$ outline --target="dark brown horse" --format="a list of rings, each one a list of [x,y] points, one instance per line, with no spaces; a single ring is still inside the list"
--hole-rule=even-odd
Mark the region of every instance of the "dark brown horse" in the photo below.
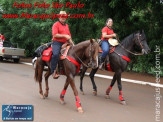
[[[131,34],[124,39],[115,49],[113,53],[109,54],[108,54],[110,61],[110,66],[113,72],[115,72],[115,73],[111,82],[110,86],[107,88],[106,93],[106,98],[109,98],[109,95],[112,88],[116,81],[117,81],[119,92],[119,98],[122,104],[126,104],[126,103],[123,97],[122,92],[121,75],[122,71],[123,73],[127,67],[129,58],[132,54],[136,55],[140,55],[147,54],[150,52],[150,49],[147,44],[146,37],[146,36],[143,30],[140,33],[139,31]],[[89,76],[90,76],[93,87],[93,94],[96,95],[97,93],[97,88],[94,80],[94,76],[98,69],[97,67],[96,69],[92,69],[92,70]],[[88,68],[83,66],[83,68],[81,72],[80,83],[80,89],[82,94],[84,94],[83,89],[83,81],[84,75],[87,69]],[[133,52],[135,46],[139,47],[142,51],[142,53],[140,54],[132,53],[132,50]],[[124,60],[125,59],[127,60]]]
[[[77,67],[77,63],[78,64],[88,65],[92,67],[93,68],[97,68],[98,66],[98,51],[99,47],[98,43],[94,40],[90,39],[92,40],[85,41],[78,44],[70,48],[70,49],[67,55],[68,58],[59,61],[59,67],[62,67],[64,73],[67,77],[63,90],[60,95],[60,101],[63,105],[64,101],[64,96],[69,85],[70,84],[74,93],[76,100],[76,104],[78,112],[83,112],[83,110],[81,106],[79,97],[78,96],[78,92],[75,85],[74,80],[75,75],[77,74],[77,70],[79,69],[79,65]],[[35,73],[35,77],[34,77],[37,82],[39,82],[39,90],[40,96],[41,98],[45,98],[48,97],[49,88],[48,83],[48,79],[51,74],[50,66],[50,62],[44,62],[40,56],[37,60],[36,65]],[[44,66],[48,65],[48,70],[44,76],[45,77],[46,89],[45,93],[43,95],[42,84],[42,77]],[[71,59],[72,59],[72,61],[68,61]]]

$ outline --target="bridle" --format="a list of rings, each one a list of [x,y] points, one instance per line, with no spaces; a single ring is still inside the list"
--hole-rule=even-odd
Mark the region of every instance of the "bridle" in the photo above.
[[[92,46],[95,44],[90,43],[89,47],[89,51],[90,63],[89,61],[88,65],[83,62],[81,58],[79,58],[79,56],[75,53],[74,52],[75,55],[82,64],[84,66],[88,68],[91,67],[92,61],[93,63],[92,54]],[[83,52],[82,59],[83,57],[85,52]]]
[[[146,52],[141,42],[140,37],[141,35],[139,33],[138,38],[139,39],[137,39],[142,50],[142,52],[140,53],[136,53],[132,52],[124,47],[125,46],[121,45],[121,43],[118,44],[127,52],[134,55],[144,55],[144,52]],[[116,39],[120,42],[119,38],[117,36]]]
[[[91,65],[93,61],[92,56],[92,48],[93,44],[91,42],[90,44],[89,52],[90,62],[89,61],[88,66],[92,66]]]

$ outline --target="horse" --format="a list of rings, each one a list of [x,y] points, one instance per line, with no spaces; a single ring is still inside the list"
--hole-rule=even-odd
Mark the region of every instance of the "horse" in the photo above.
[[[126,102],[124,98],[123,97],[122,90],[121,77],[121,73],[125,71],[125,69],[126,69],[130,59],[128,58],[131,57],[131,54],[137,55],[141,55],[148,54],[150,51],[150,49],[148,45],[147,46],[146,36],[144,32],[144,30],[140,31],[138,31],[131,34],[125,38],[124,39],[119,45],[115,47],[115,49],[112,53],[108,54],[109,58],[110,66],[107,68],[109,68],[114,72],[115,72],[112,80],[110,85],[106,90],[106,96],[104,96],[108,99],[110,98],[109,95],[110,92],[116,81],[117,81],[119,91],[119,95],[120,103],[124,105],[126,105]],[[94,76],[95,74],[98,70],[98,68],[94,69],[92,69],[89,75],[90,78],[93,86],[93,94],[96,95],[97,95],[97,88],[94,80]],[[83,80],[85,73],[87,69],[87,67],[83,66],[83,69],[81,70],[80,77],[80,90],[82,94],[84,94],[83,87]],[[141,54],[137,54],[132,52],[133,51],[135,46],[142,49],[142,53]]]
[[[60,100],[61,104],[64,104],[64,97],[67,89],[69,85],[70,84],[75,96],[76,100],[76,104],[77,110],[79,113],[83,113],[83,110],[81,105],[80,100],[78,96],[78,92],[74,82],[75,75],[76,75],[80,68],[80,64],[82,64],[88,66],[89,66],[94,69],[98,67],[98,54],[99,46],[97,42],[93,39],[89,39],[91,40],[84,41],[74,46],[71,46],[69,50],[65,59],[60,59],[59,63],[59,67],[62,67],[64,74],[67,77],[66,80],[64,87],[60,95]],[[38,58],[36,62],[35,75],[34,77],[35,81],[39,83],[39,91],[40,97],[44,99],[44,98],[48,97],[49,88],[48,83],[48,79],[51,74],[50,61],[43,61],[42,56]],[[44,76],[45,78],[46,90],[44,94],[43,95],[42,84],[42,78],[44,67],[45,66],[49,67],[48,68]]]

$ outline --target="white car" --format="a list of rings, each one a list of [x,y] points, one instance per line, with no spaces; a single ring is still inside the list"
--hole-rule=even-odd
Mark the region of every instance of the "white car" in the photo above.
[[[3,47],[0,47],[0,60],[6,59],[9,60],[7,59],[11,59],[16,63],[18,63],[20,59],[20,58],[25,56],[25,49],[15,48],[14,47],[12,43],[8,41],[4,41],[3,43]]]
[[[34,57],[32,60],[32,64],[34,69],[36,68],[36,61],[38,57]],[[45,65],[44,70],[47,70],[49,68],[46,66]]]
[[[37,57],[35,57],[32,59],[32,63],[34,70],[36,67],[36,63]]]

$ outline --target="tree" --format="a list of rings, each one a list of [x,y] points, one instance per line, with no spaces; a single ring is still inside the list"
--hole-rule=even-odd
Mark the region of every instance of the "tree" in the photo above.
[[[51,32],[51,28],[54,22],[58,20],[57,18],[53,19],[38,19],[28,18],[3,19],[3,14],[18,14],[21,15],[22,13],[37,14],[45,14],[45,13],[50,15],[52,13],[57,14],[61,10],[65,10],[71,14],[69,15],[76,14],[85,14],[86,16],[89,12],[94,15],[93,18],[70,18],[66,20],[69,25],[72,36],[73,41],[76,43],[93,38],[101,38],[101,29],[105,26],[105,22],[107,18],[112,18],[114,22],[114,30],[118,35],[121,40],[130,34],[138,30],[144,29],[149,45],[151,49],[151,54],[144,56],[134,57],[137,62],[133,64],[133,70],[141,72],[153,72],[152,70],[155,63],[155,55],[154,51],[155,49],[155,45],[162,45],[163,41],[163,37],[162,35],[163,29],[162,24],[163,26],[163,3],[159,0],[140,1],[138,0],[98,0],[94,1],[90,0],[82,0],[78,1],[70,0],[69,1],[65,0],[43,0],[39,1],[33,0],[34,1],[28,0],[24,1],[20,0],[17,0],[18,3],[25,3],[34,5],[37,1],[40,4],[44,2],[51,5],[55,2],[56,4],[61,2],[64,6],[68,1],[72,4],[76,4],[80,3],[85,5],[83,8],[76,7],[76,8],[63,7],[59,8],[52,8],[51,6],[47,8],[19,8],[13,7],[14,1],[0,0],[1,5],[0,8],[0,12],[2,9],[4,13],[0,15],[0,32],[4,33],[5,38],[14,43],[18,43],[20,47],[25,48],[28,56],[32,56],[33,52],[39,45],[43,43],[50,42],[52,37]],[[161,46],[161,56],[163,51]]]

